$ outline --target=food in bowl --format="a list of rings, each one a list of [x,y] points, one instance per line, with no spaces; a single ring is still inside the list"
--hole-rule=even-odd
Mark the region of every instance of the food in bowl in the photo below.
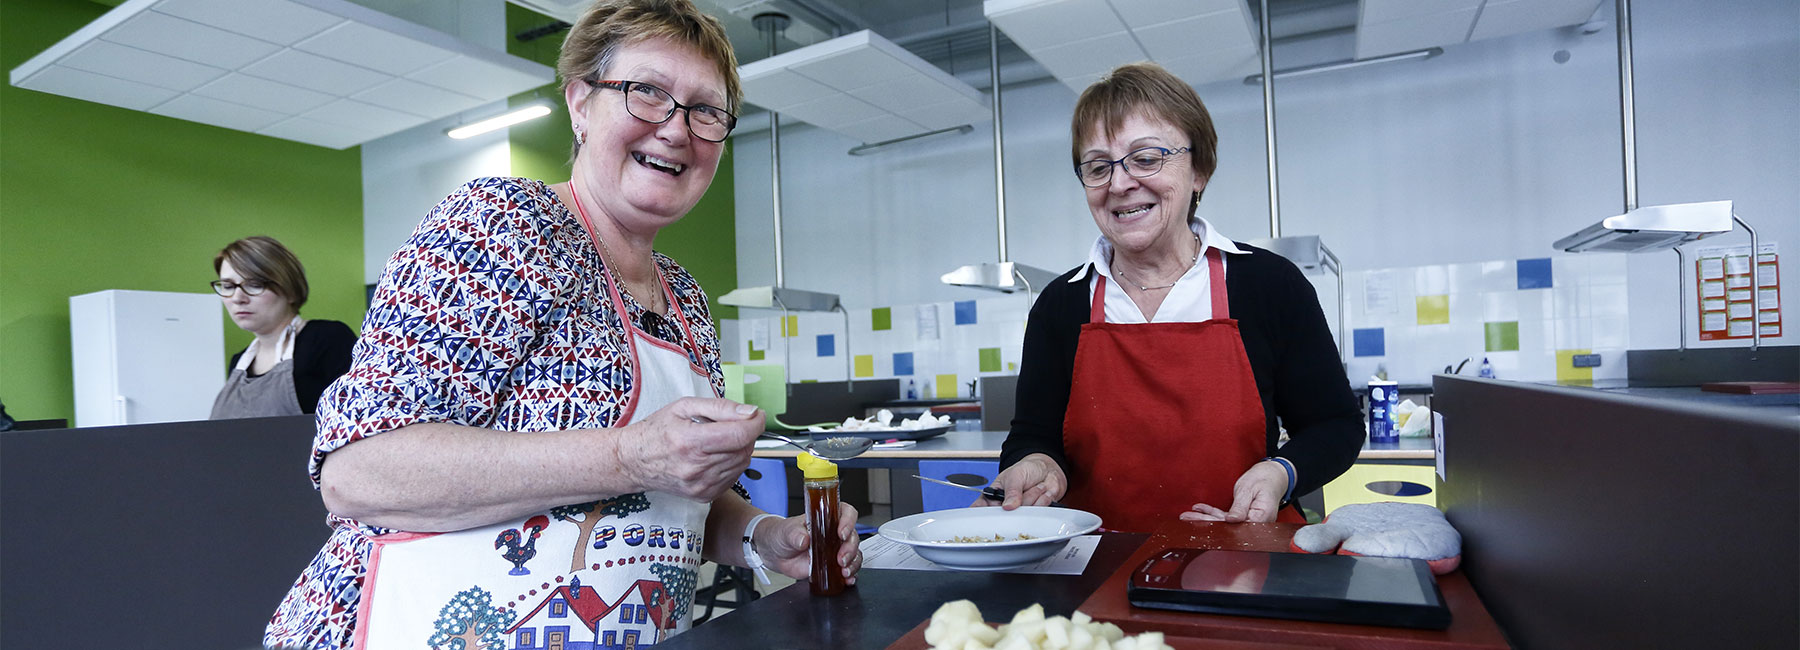
[[[1160,632],[1145,632],[1128,638],[1115,624],[1095,622],[1083,612],[1076,611],[1069,617],[1046,617],[1041,604],[1034,604],[1016,613],[1010,623],[994,628],[985,623],[978,607],[967,599],[945,603],[933,614],[926,628],[925,637],[934,650],[1036,650],[1043,649],[1098,650],[1172,650]]]
[[[1007,538],[997,534],[992,536],[991,538],[983,536],[957,536],[942,541],[946,543],[981,543],[1011,541],[1018,541],[1036,539],[1031,535],[1023,533],[1019,533],[1015,537]]]

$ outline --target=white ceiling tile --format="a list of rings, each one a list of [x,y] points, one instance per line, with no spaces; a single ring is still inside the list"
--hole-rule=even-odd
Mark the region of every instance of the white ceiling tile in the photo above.
[[[1602,0],[1490,0],[1481,13],[1470,39],[1477,40],[1582,23],[1592,17]]]
[[[1360,7],[1359,24],[1373,24],[1429,16],[1439,14],[1472,11],[1481,7],[1483,0],[1362,0]]]
[[[419,123],[418,116],[349,99],[340,99],[303,113],[299,116],[322,122],[386,133]]]
[[[20,87],[135,110],[145,110],[180,94],[175,91],[133,81],[119,79],[61,66],[51,65],[15,84]]]
[[[343,18],[287,0],[164,0],[155,6],[156,11],[281,45],[290,45],[343,21]]]
[[[1226,50],[1239,50],[1246,47],[1255,48],[1259,38],[1252,34],[1244,16],[1235,12],[1223,12],[1135,30],[1137,38],[1152,59],[1158,60],[1188,57],[1199,53]]]
[[[186,91],[226,74],[225,70],[181,59],[101,40],[91,40],[60,61],[61,65],[113,77],[133,80],[173,90]]]
[[[1105,0],[1054,0],[1035,4],[999,14],[988,14],[989,19],[1012,39],[1029,53],[1038,48],[1052,47],[1092,38],[1097,35],[1125,31],[1125,26]]]
[[[143,11],[105,33],[101,38],[120,44],[226,69],[235,69],[274,53],[281,48],[277,45],[153,11]]]
[[[292,114],[301,113],[334,100],[336,96],[278,82],[237,73],[233,73],[193,90],[194,94],[252,107]]]
[[[1244,0],[1110,0],[1111,5],[1119,16],[1123,18],[1126,25],[1134,29],[1221,12],[1236,12],[1247,15],[1248,10]]]
[[[792,106],[780,112],[784,118],[792,118],[827,128],[868,120],[884,114],[883,110],[846,94],[833,94],[808,102]]]
[[[1477,8],[1453,12],[1432,14],[1373,24],[1367,23],[1359,24],[1356,33],[1355,57],[1360,59],[1431,47],[1465,43],[1478,12]]]
[[[965,124],[971,124],[991,121],[992,115],[991,108],[959,100],[946,103],[916,108],[902,112],[902,116],[929,129],[943,129]]]
[[[1240,79],[1248,75],[1260,73],[1260,57],[1257,50],[1246,48],[1208,53],[1203,55],[1160,61],[1159,63],[1191,85],[1197,86],[1219,80],[1236,78]]]
[[[1128,34],[1121,32],[1033,52],[1032,57],[1059,78],[1105,73],[1120,65],[1147,60],[1147,56]]]
[[[379,72],[295,50],[285,49],[267,58],[242,68],[242,72],[252,75],[334,95],[346,96],[366,89],[393,77]]]
[[[451,59],[406,75],[409,79],[471,96],[500,98],[530,90],[554,81],[514,69],[465,55],[459,55]]]
[[[902,112],[915,108],[960,100],[971,105],[980,105],[974,101],[932,79],[920,74],[913,74],[904,78],[894,79],[849,91],[849,94],[869,103],[893,112]]]
[[[378,130],[325,123],[303,117],[294,117],[276,123],[257,132],[262,134],[285,139],[337,149],[345,149],[382,135]]]
[[[891,114],[884,114],[832,130],[862,141],[866,143],[875,143],[923,133],[932,130]]]
[[[399,76],[448,60],[456,56],[453,52],[368,25],[352,22],[345,22],[296,44],[294,48],[363,67]]]
[[[487,102],[477,98],[404,79],[397,78],[354,95],[353,99],[383,107],[436,119],[476,107]]]
[[[185,94],[152,108],[149,112],[170,117],[243,131],[254,131],[268,126],[290,115],[269,111],[192,94]]]
[[[779,109],[814,100],[836,93],[833,89],[810,79],[784,69],[776,69],[751,77],[745,77],[742,82],[746,102],[765,108]]]
[[[920,75],[912,66],[872,46],[865,45],[815,60],[788,66],[789,70],[834,89],[847,90],[896,79]]]
[[[1064,85],[1068,87],[1078,95],[1090,86],[1103,78],[1106,73],[1095,73],[1097,74],[1080,75],[1068,77],[1057,77]]]

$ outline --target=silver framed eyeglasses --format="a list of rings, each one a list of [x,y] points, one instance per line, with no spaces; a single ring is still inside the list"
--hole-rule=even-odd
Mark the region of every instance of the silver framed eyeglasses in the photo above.
[[[736,125],[737,117],[724,109],[704,104],[685,105],[676,101],[670,93],[656,86],[642,82],[625,80],[597,80],[589,79],[585,82],[594,87],[618,90],[623,93],[627,110],[633,116],[648,123],[661,124],[669,120],[677,109],[685,109],[685,120],[690,133],[699,139],[711,142],[721,142],[727,138]]]
[[[1115,165],[1123,166],[1129,175],[1136,178],[1143,178],[1151,176],[1159,172],[1170,157],[1191,151],[1189,147],[1171,149],[1160,147],[1145,147],[1133,151],[1118,160],[1099,159],[1086,161],[1075,165],[1076,174],[1084,186],[1091,188],[1103,187],[1110,183]]]
[[[209,283],[217,295],[228,298],[241,288],[249,296],[260,296],[273,284],[252,280],[241,283],[224,280],[220,280]]]

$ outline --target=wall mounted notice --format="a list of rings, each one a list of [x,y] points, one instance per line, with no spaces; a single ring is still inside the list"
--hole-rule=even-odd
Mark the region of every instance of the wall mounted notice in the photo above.
[[[1779,337],[1783,331],[1780,304],[1780,278],[1777,245],[1773,242],[1760,243],[1755,268],[1757,275],[1754,290],[1751,276],[1752,272],[1748,245],[1700,247],[1696,250],[1695,277],[1701,340],[1752,339],[1752,327],[1760,327],[1762,337]]]

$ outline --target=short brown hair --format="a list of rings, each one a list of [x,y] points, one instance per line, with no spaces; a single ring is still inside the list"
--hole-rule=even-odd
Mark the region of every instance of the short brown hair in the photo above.
[[[1079,164],[1083,146],[1097,123],[1109,135],[1131,115],[1140,113],[1163,120],[1188,135],[1194,168],[1209,180],[1217,166],[1217,135],[1209,113],[1201,99],[1190,85],[1156,63],[1134,63],[1120,66],[1082,92],[1076,104],[1071,129],[1071,155],[1073,164]],[[1195,205],[1201,193],[1196,192]]]
[[[296,256],[277,240],[264,236],[252,236],[232,242],[216,255],[214,261],[215,273],[219,272],[224,262],[228,260],[245,281],[254,280],[267,285],[287,300],[297,313],[308,299],[309,289],[303,266]]]
[[[688,0],[600,0],[587,10],[570,29],[561,49],[557,66],[564,87],[605,71],[619,50],[625,46],[659,38],[690,46],[715,64],[726,86],[727,110],[737,114],[743,99],[735,54],[722,25],[717,19],[700,11]]]

